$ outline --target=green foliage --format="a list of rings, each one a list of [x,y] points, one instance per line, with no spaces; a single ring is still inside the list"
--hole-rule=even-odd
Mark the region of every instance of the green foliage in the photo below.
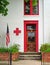
[[[9,53],[10,52],[12,53],[19,52],[19,45],[17,44],[12,45],[9,49]]]
[[[33,6],[37,6],[37,1],[39,0],[33,0],[32,3]],[[29,0],[25,0],[26,4]]]
[[[25,0],[26,4],[29,0]]]
[[[7,5],[10,3],[6,0],[0,0],[0,14],[4,15],[5,17],[8,13],[7,14],[8,10]]]
[[[45,49],[45,52],[50,52],[50,48],[49,47],[46,51]]]
[[[0,51],[1,53],[8,52],[8,48],[0,48]]]
[[[42,52],[46,52],[50,50],[50,44],[48,43],[44,43],[46,44],[42,44],[40,48],[41,53]]]
[[[0,48],[0,51],[1,53],[8,52],[12,53],[19,52],[19,45],[17,44],[12,45],[11,47],[7,48]]]
[[[33,0],[32,4],[33,6],[37,6],[37,0]]]

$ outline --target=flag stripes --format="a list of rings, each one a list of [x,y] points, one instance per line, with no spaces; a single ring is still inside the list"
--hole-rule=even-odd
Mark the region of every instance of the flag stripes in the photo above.
[[[7,47],[10,41],[9,30],[9,28],[7,24],[7,28],[6,37],[6,45]]]

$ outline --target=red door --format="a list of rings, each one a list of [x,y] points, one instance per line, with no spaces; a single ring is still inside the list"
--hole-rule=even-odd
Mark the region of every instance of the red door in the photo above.
[[[24,23],[24,52],[38,52],[38,21],[36,20],[31,21],[33,20],[31,20],[27,21],[29,20],[25,20]]]

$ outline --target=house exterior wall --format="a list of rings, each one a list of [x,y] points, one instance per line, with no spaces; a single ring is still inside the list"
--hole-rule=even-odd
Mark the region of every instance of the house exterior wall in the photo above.
[[[49,9],[50,4],[50,0],[46,1],[48,0],[44,0],[44,43],[48,42],[49,44],[50,42],[50,7]]]
[[[4,16],[0,15],[0,22],[1,24],[0,24],[0,29],[1,31],[0,31],[0,35],[2,35],[2,36],[4,39],[1,40],[1,38],[0,38],[0,43],[1,43],[1,45],[0,46],[2,46],[2,44],[4,44],[4,46],[6,46],[5,42],[6,43],[6,39],[5,38],[6,38],[6,26],[7,26],[7,22],[9,26],[9,31],[10,31],[10,43],[9,43],[9,46],[15,43],[20,45],[20,50],[21,52],[24,52],[24,20],[38,20],[39,22],[38,22],[38,45],[39,47],[38,48],[40,48],[40,45],[43,44],[44,42],[48,42],[49,40],[48,40],[49,34],[48,34],[49,32],[48,32],[49,30],[48,30],[48,27],[50,27],[50,26],[48,26],[48,23],[50,23],[49,21],[50,19],[47,17],[47,15],[49,16],[48,14],[49,14],[50,9],[48,8],[49,5],[47,5],[48,4],[48,1],[50,2],[49,0],[47,1],[44,0],[44,2],[43,2],[43,0],[39,0],[39,15],[36,16],[36,15],[26,16],[26,15],[24,15],[24,0],[9,0],[10,4],[9,4],[8,9],[10,10],[8,11],[8,15],[4,17]],[[16,36],[13,32],[16,28],[19,28],[21,30],[21,33],[19,34],[19,36]],[[44,10],[43,10],[43,6],[42,5],[44,3]],[[2,30],[4,33],[2,34]],[[44,11],[44,14],[43,14],[43,11]],[[44,15],[44,18],[43,18],[43,15]],[[4,37],[3,37],[3,34],[4,34]],[[1,27],[3,27],[3,29]],[[46,8],[46,7],[48,7]],[[47,13],[48,12],[48,14]],[[46,20],[46,19],[48,19]],[[3,25],[1,26],[1,25]],[[45,32],[45,31],[47,31]],[[45,33],[43,34],[43,33]],[[44,38],[46,38],[44,39]],[[46,6],[45,6],[46,5]],[[47,10],[48,9],[48,10]],[[46,11],[45,10],[46,10]],[[47,22],[48,21],[48,22]],[[44,27],[45,26],[45,27]],[[3,42],[2,42],[3,41]],[[38,50],[39,50],[39,49]]]

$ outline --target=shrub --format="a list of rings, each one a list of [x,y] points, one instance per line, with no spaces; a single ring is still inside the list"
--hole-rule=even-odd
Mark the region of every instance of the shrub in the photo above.
[[[49,51],[50,47],[50,44],[48,43],[44,43],[46,44],[42,44],[40,48],[41,53],[42,52],[45,52]],[[47,50],[48,51],[46,51],[46,50]]]
[[[45,49],[45,52],[50,52],[50,48],[49,47],[46,51]]]
[[[17,44],[15,44],[10,47],[9,48],[9,52],[13,53],[18,52],[19,52],[19,45]]]
[[[1,46],[0,51],[2,53],[7,52],[12,53],[19,52],[19,45],[17,44],[15,44],[11,46],[8,48],[3,47],[5,48],[2,48]]]
[[[8,52],[8,48],[0,48],[0,51],[1,53]]]

